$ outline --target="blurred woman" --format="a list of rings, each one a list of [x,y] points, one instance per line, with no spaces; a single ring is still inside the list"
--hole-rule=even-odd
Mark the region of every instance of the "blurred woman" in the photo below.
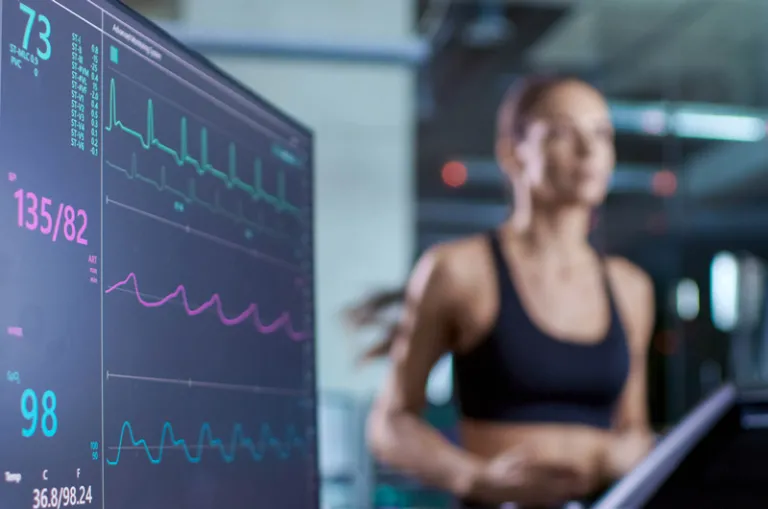
[[[587,242],[593,212],[605,199],[615,162],[614,133],[606,99],[590,85],[575,78],[539,78],[526,80],[507,94],[498,112],[496,157],[514,193],[514,212],[492,232],[434,246],[420,258],[405,290],[379,295],[353,310],[352,316],[358,324],[371,323],[382,310],[402,299],[403,315],[384,342],[370,350],[368,357],[389,355],[393,367],[369,417],[368,442],[376,458],[429,484],[453,492],[467,508],[496,508],[509,501],[524,507],[559,507],[568,501],[593,495],[636,465],[652,447],[646,400],[646,362],[655,311],[652,283],[647,274],[624,258],[602,256]],[[446,353],[452,353],[462,448],[452,445],[419,417],[425,403],[425,386],[432,366]]]

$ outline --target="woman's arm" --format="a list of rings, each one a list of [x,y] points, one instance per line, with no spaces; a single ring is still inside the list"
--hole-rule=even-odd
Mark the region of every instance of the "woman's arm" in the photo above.
[[[392,367],[382,393],[375,403],[368,422],[368,441],[374,455],[381,461],[418,478],[426,483],[451,492],[460,497],[470,496],[477,474],[482,466],[479,459],[451,444],[420,418],[425,402],[425,388],[430,371],[439,358],[452,347],[451,342],[456,336],[455,320],[456,300],[455,275],[450,266],[450,259],[437,248],[424,255],[415,268],[407,289],[404,315],[390,352]]]
[[[630,354],[630,366],[629,375],[617,408],[611,441],[607,447],[605,463],[607,480],[613,480],[626,474],[650,452],[655,442],[648,416],[647,376],[648,354],[654,327],[656,314],[653,283],[648,275],[638,267],[623,259],[611,259],[610,265],[619,305],[625,328]]]

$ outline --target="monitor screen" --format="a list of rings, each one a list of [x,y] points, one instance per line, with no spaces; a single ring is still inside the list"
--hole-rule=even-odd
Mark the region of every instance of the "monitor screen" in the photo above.
[[[1,4],[0,127],[1,210],[0,288],[2,292],[0,358],[0,460],[2,509],[77,507],[111,509],[311,509],[318,506],[316,446],[311,132],[114,0],[3,0]]]

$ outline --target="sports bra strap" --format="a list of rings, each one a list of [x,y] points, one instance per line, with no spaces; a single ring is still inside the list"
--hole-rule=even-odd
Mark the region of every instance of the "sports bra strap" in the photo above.
[[[499,275],[508,277],[511,275],[508,264],[502,249],[498,231],[496,230],[492,230],[488,232],[488,236],[493,260]]]
[[[615,311],[615,305],[613,287],[610,277],[608,267],[608,256],[603,253],[598,252],[599,261],[600,269],[606,292],[612,308],[612,311]]]

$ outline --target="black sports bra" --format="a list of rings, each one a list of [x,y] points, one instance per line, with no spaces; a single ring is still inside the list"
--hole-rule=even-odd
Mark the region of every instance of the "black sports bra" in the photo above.
[[[629,370],[629,353],[625,333],[620,320],[606,274],[606,289],[610,303],[610,327],[604,339],[598,343],[588,345],[565,342],[547,335],[534,324],[524,309],[514,285],[509,267],[502,252],[498,237],[494,231],[490,236],[491,249],[497,273],[499,292],[499,313],[492,331],[484,341],[468,353],[454,355],[454,385],[458,403],[463,416],[477,420],[518,423],[555,423],[587,425],[606,429],[611,426],[615,406],[625,384]]]

